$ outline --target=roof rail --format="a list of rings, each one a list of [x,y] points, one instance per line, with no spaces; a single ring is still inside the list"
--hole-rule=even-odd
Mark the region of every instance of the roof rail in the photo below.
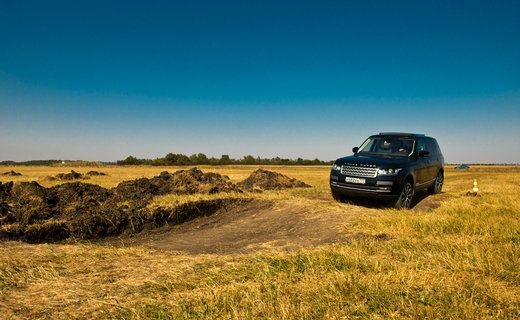
[[[423,134],[405,133],[399,132],[380,132],[379,135],[390,135],[407,136],[426,136]]]

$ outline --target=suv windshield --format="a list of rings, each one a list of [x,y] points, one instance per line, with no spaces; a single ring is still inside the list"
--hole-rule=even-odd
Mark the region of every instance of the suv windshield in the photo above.
[[[367,153],[384,155],[391,156],[408,156],[413,153],[415,141],[411,138],[406,137],[388,136],[375,136],[367,139],[359,148],[358,153]]]

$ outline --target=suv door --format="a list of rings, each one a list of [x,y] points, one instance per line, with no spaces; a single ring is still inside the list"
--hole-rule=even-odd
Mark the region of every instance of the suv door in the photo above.
[[[428,148],[427,143],[425,138],[418,138],[417,141],[416,154],[418,163],[416,169],[416,184],[420,187],[424,185],[427,182],[431,180],[431,154],[425,157],[420,157],[419,154],[422,151],[429,151]]]

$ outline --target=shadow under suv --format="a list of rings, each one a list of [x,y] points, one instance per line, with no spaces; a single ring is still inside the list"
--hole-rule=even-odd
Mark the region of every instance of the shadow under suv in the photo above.
[[[354,155],[338,159],[333,165],[330,176],[330,186],[333,198],[340,201],[352,196],[359,196],[391,200],[394,208],[410,208],[415,191],[427,188],[430,194],[441,193],[444,180],[444,159],[438,144],[436,140],[423,134],[397,133],[381,133],[370,137],[358,147],[353,148]]]

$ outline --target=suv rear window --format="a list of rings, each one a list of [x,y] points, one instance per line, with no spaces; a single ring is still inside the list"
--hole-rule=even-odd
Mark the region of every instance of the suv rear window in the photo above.
[[[418,138],[417,148],[417,152],[424,151],[424,150],[428,151],[431,155],[435,155],[440,153],[440,151],[438,145],[434,139],[426,138],[420,138],[419,140]]]

